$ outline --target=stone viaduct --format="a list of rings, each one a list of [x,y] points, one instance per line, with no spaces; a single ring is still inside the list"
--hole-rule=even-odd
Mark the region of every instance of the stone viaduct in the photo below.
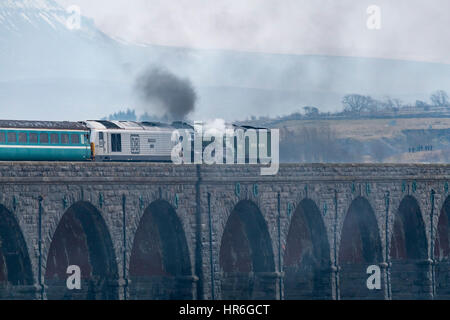
[[[0,162],[0,298],[7,299],[406,299],[450,299],[450,196],[449,191],[450,165],[330,164],[281,165],[277,176],[261,176],[258,165],[220,165],[216,166],[128,163]],[[81,271],[81,289],[69,290],[66,285],[69,265],[78,265]],[[367,268],[372,265],[380,266],[381,289],[368,290],[366,283],[368,277]]]

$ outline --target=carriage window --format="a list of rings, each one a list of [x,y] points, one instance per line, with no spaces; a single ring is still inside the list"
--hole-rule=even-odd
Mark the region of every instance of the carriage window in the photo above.
[[[71,143],[74,144],[79,144],[80,142],[80,136],[77,134],[71,134]]]
[[[52,133],[50,136],[50,140],[51,144],[58,144],[59,142],[59,137],[57,133]]]
[[[19,132],[19,139],[18,137],[19,143],[27,143],[27,133],[25,132]]]
[[[67,134],[61,134],[61,143],[64,144],[69,144],[69,135]]]
[[[121,152],[121,134],[111,134],[111,151],[114,152]]]
[[[5,143],[6,141],[6,137],[5,132],[0,132],[0,143]]]
[[[29,136],[29,143],[37,143],[38,141],[38,137],[37,133],[30,133]]]
[[[47,144],[49,142],[48,133],[40,133],[40,143]]]
[[[17,142],[17,137],[15,132],[8,132],[7,135],[8,143],[13,143]]]

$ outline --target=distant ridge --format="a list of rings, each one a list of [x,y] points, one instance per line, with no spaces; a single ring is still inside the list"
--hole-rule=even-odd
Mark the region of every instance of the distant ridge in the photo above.
[[[342,110],[341,101],[343,95],[351,93],[368,94],[380,99],[387,94],[413,104],[417,99],[426,100],[432,91],[440,89],[450,91],[450,66],[444,64],[369,58],[271,54],[220,50],[203,50],[146,45],[139,45],[116,39],[97,28],[93,20],[82,16],[80,30],[70,30],[65,26],[69,13],[54,0],[1,0],[0,8],[0,118],[40,119],[44,115],[50,119],[61,119],[76,120],[88,118],[99,118],[129,107],[141,112],[154,113],[135,99],[133,87],[136,76],[150,65],[164,66],[178,76],[191,79],[198,93],[199,103],[192,117],[201,120],[221,117],[230,120],[244,119],[252,115],[275,116],[292,113],[307,105],[318,107],[322,112]]]

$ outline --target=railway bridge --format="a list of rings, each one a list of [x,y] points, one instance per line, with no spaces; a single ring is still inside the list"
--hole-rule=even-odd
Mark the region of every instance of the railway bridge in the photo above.
[[[450,299],[450,196],[449,191],[450,165],[386,164],[284,164],[276,176],[261,176],[259,165],[186,165],[133,163],[0,162],[0,298],[7,299],[355,299]],[[380,272],[380,287],[370,290],[367,286],[367,267],[377,265]],[[82,283],[79,288],[68,289],[67,279],[73,275],[69,266],[78,266]]]

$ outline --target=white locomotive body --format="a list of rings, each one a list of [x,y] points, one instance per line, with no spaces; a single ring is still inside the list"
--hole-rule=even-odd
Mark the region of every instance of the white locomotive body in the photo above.
[[[84,122],[90,129],[91,133],[90,138],[95,161],[171,161],[171,152],[176,142],[171,141],[172,134],[176,127],[167,124],[148,122],[120,121],[113,121],[100,120],[94,121],[90,120]]]

